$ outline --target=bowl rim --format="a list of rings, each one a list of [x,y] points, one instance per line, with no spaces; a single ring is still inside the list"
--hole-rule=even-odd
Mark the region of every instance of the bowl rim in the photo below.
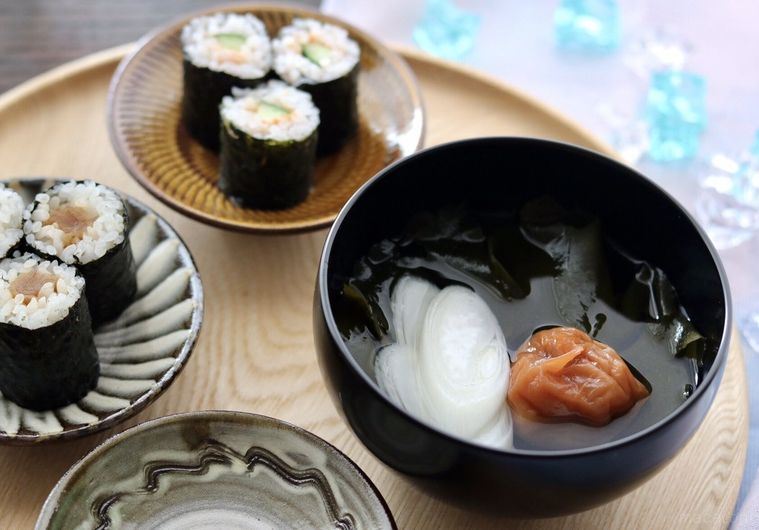
[[[110,142],[121,164],[137,183],[153,196],[177,212],[208,225],[237,232],[271,235],[305,233],[328,227],[335,221],[337,214],[329,214],[315,220],[290,221],[278,227],[259,221],[244,221],[219,217],[186,204],[160,188],[139,169],[138,161],[127,147],[122,132],[116,125],[116,103],[121,84],[129,68],[151,43],[157,39],[181,32],[181,28],[193,18],[214,13],[228,12],[239,13],[249,12],[253,14],[264,11],[290,14],[303,17],[316,17],[331,24],[339,26],[360,37],[381,55],[403,79],[414,108],[418,110],[420,123],[419,136],[411,154],[419,151],[424,145],[427,127],[426,110],[420,86],[411,68],[401,55],[366,32],[338,18],[307,6],[285,2],[276,4],[246,1],[242,3],[230,3],[198,9],[179,16],[149,31],[136,42],[134,49],[125,55],[116,68],[108,87],[106,105],[106,118]]]
[[[105,454],[114,446],[145,431],[175,423],[210,421],[241,423],[252,428],[260,423],[286,430],[314,445],[318,446],[328,453],[333,452],[338,458],[342,458],[366,485],[378,501],[393,530],[398,528],[392,513],[385,499],[377,487],[364,471],[349,457],[342,451],[329,442],[304,428],[284,420],[260,414],[235,410],[214,409],[208,410],[181,412],[159,417],[140,423],[109,437],[90,450],[72,465],[57,482],[46,498],[35,524],[35,530],[45,529],[59,507],[59,503],[66,488],[77,480],[86,467]]]
[[[186,366],[196,346],[204,319],[204,294],[200,271],[187,243],[164,217],[151,207],[116,187],[101,183],[93,179],[88,179],[105,186],[119,194],[129,206],[138,210],[145,215],[152,214],[161,230],[169,237],[177,238],[181,248],[185,251],[193,272],[189,285],[190,297],[195,305],[190,322],[190,333],[181,347],[179,354],[175,358],[175,362],[157,379],[155,384],[151,389],[139,396],[127,406],[105,416],[96,423],[83,425],[58,432],[42,434],[20,434],[10,435],[0,430],[0,445],[34,445],[84,437],[109,428],[131,418],[151,405],[171,386]],[[71,181],[77,179],[58,176],[21,176],[0,179],[0,184],[18,183],[22,185],[43,184],[48,181],[63,182]]]
[[[594,454],[615,450],[634,443],[664,428],[702,398],[724,367],[731,342],[732,320],[732,299],[726,272],[716,249],[702,227],[681,203],[662,187],[636,169],[597,151],[565,142],[542,138],[518,136],[488,136],[451,141],[428,147],[395,162],[380,171],[359,188],[344,206],[329,231],[321,254],[316,284],[319,294],[319,301],[330,337],[338,347],[339,354],[354,373],[370,388],[374,395],[414,425],[451,443],[462,445],[470,450],[488,453],[499,457],[556,459]],[[566,151],[588,158],[594,158],[629,173],[653,191],[663,196],[683,215],[694,229],[707,249],[717,270],[725,303],[725,313],[722,335],[713,364],[703,380],[697,386],[694,393],[674,410],[654,424],[623,438],[609,442],[582,448],[557,450],[501,449],[485,446],[443,431],[409,413],[389,399],[381,390],[377,384],[360,366],[348,349],[338,330],[329,300],[328,279],[330,254],[337,235],[353,207],[358,201],[375,183],[404,165],[419,158],[433,156],[437,152],[484,143],[532,143]]]

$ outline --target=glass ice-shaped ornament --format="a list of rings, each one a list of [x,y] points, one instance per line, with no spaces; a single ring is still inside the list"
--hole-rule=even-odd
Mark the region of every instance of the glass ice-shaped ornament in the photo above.
[[[621,40],[621,26],[618,3],[614,0],[561,0],[559,6],[554,13],[554,28],[556,43],[559,48],[567,50],[586,52],[609,52],[618,48]]]
[[[464,58],[474,47],[480,26],[480,16],[460,9],[450,0],[427,0],[423,18],[415,27],[413,33],[413,39],[418,46],[430,54],[447,59],[456,60]]]
[[[635,166],[648,150],[648,127],[646,122],[640,115],[638,103],[627,100],[623,103],[606,100],[598,103],[595,108],[596,112],[604,123],[608,126],[610,139],[612,145],[626,163]]]
[[[754,208],[755,215],[754,220],[759,221],[757,214],[759,211],[759,201],[756,200],[759,193],[759,129],[755,134],[755,138],[748,155],[748,165],[743,167],[749,167],[750,177],[746,180],[746,184],[751,184],[753,188],[752,192],[748,195]],[[755,305],[754,309],[738,324],[746,340],[754,352],[759,352],[759,306]]]
[[[711,157],[706,170],[700,179],[701,190],[697,203],[697,212],[710,237],[718,248],[723,249],[734,247],[753,237],[759,230],[759,136],[751,149],[742,155],[733,157],[725,154],[717,154]]]
[[[692,51],[692,45],[672,30],[667,28],[656,28],[631,41],[625,48],[623,55],[623,62],[636,76],[648,82],[652,72],[666,70],[683,70]]]
[[[648,124],[649,136],[649,155],[654,161],[667,162],[692,158],[698,151],[700,136],[706,125],[707,118],[706,105],[706,81],[704,77],[693,73],[674,70],[653,72],[651,78],[644,115]]]
[[[756,161],[759,161],[759,128],[755,133],[754,140],[751,146],[749,155]]]
[[[758,307],[739,322],[739,326],[746,340],[754,352],[759,352],[759,308]]]

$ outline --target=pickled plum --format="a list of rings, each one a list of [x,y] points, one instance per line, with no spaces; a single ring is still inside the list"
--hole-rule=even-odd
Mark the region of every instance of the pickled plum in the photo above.
[[[609,346],[594,339],[582,331],[568,327],[556,327],[533,334],[518,350],[516,361],[513,365],[508,395],[508,401],[513,412],[533,421],[551,422],[577,421],[596,426],[603,426],[627,412],[640,400],[648,396],[650,392],[635,376],[620,355]]]

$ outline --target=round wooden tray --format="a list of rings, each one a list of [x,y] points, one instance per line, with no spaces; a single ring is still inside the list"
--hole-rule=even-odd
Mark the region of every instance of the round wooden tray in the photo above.
[[[40,76],[0,96],[0,176],[59,175],[99,180],[144,200],[168,219],[189,245],[202,274],[207,300],[203,334],[185,371],[160,401],[117,429],[174,412],[205,409],[244,410],[277,417],[306,428],[342,449],[370,476],[385,497],[401,528],[503,528],[507,522],[456,510],[419,493],[367,452],[338,416],[323,385],[313,349],[311,311],[316,267],[326,232],[276,237],[231,233],[192,221],[158,203],[127,175],[109,145],[105,119],[107,86],[118,61],[132,48],[125,46],[89,56]],[[718,396],[704,424],[683,451],[659,475],[624,498],[591,511],[561,519],[508,522],[509,528],[621,528],[726,527],[730,521],[742,476],[747,446],[748,408],[743,361],[736,336]],[[472,136],[519,135],[547,137],[575,143],[611,154],[609,148],[576,125],[527,96],[484,75],[409,51],[401,50],[420,81],[428,114],[427,145]],[[104,434],[46,447],[0,447],[0,528],[31,528],[46,495],[68,467],[115,429]]]

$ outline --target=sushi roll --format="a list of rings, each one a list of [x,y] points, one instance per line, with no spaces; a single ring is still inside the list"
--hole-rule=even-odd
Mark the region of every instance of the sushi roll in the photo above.
[[[222,97],[231,93],[231,87],[254,87],[264,79],[271,67],[271,45],[263,23],[252,14],[219,13],[193,19],[182,29],[181,38],[183,53],[183,77],[184,89],[182,103],[182,117],[189,134],[208,148],[216,151],[219,147],[219,107]]]
[[[313,104],[310,95],[278,81],[271,81],[255,89],[234,89],[233,96],[224,97],[221,107],[222,121],[219,186],[224,193],[243,206],[265,209],[278,209],[290,207],[304,200],[310,191],[316,152],[319,118],[319,111]]]
[[[23,242],[22,217],[25,205],[20,195],[11,189],[0,186],[0,259],[12,255],[13,251],[19,248]]]
[[[33,254],[16,252],[15,257],[0,261],[0,392],[7,398],[23,407],[39,411],[59,408],[79,400],[96,386],[99,375],[99,363],[94,341],[85,290],[85,280],[74,268],[56,260],[46,260]]]
[[[86,294],[93,324],[97,325],[115,318],[134,300],[137,291],[136,267],[127,235],[129,223],[126,206],[120,196],[113,190],[91,181],[77,182],[71,181],[56,185],[44,192],[37,194],[33,203],[27,207],[24,213],[24,231],[28,247],[45,258],[55,258],[67,264],[77,266],[86,281]]]
[[[320,118],[318,154],[328,154],[338,150],[356,133],[358,126],[358,109],[357,104],[360,49],[357,43],[351,39],[343,28],[310,19],[294,19],[292,24],[283,28],[272,43],[274,71],[281,79],[294,86],[309,93],[320,112]]]

